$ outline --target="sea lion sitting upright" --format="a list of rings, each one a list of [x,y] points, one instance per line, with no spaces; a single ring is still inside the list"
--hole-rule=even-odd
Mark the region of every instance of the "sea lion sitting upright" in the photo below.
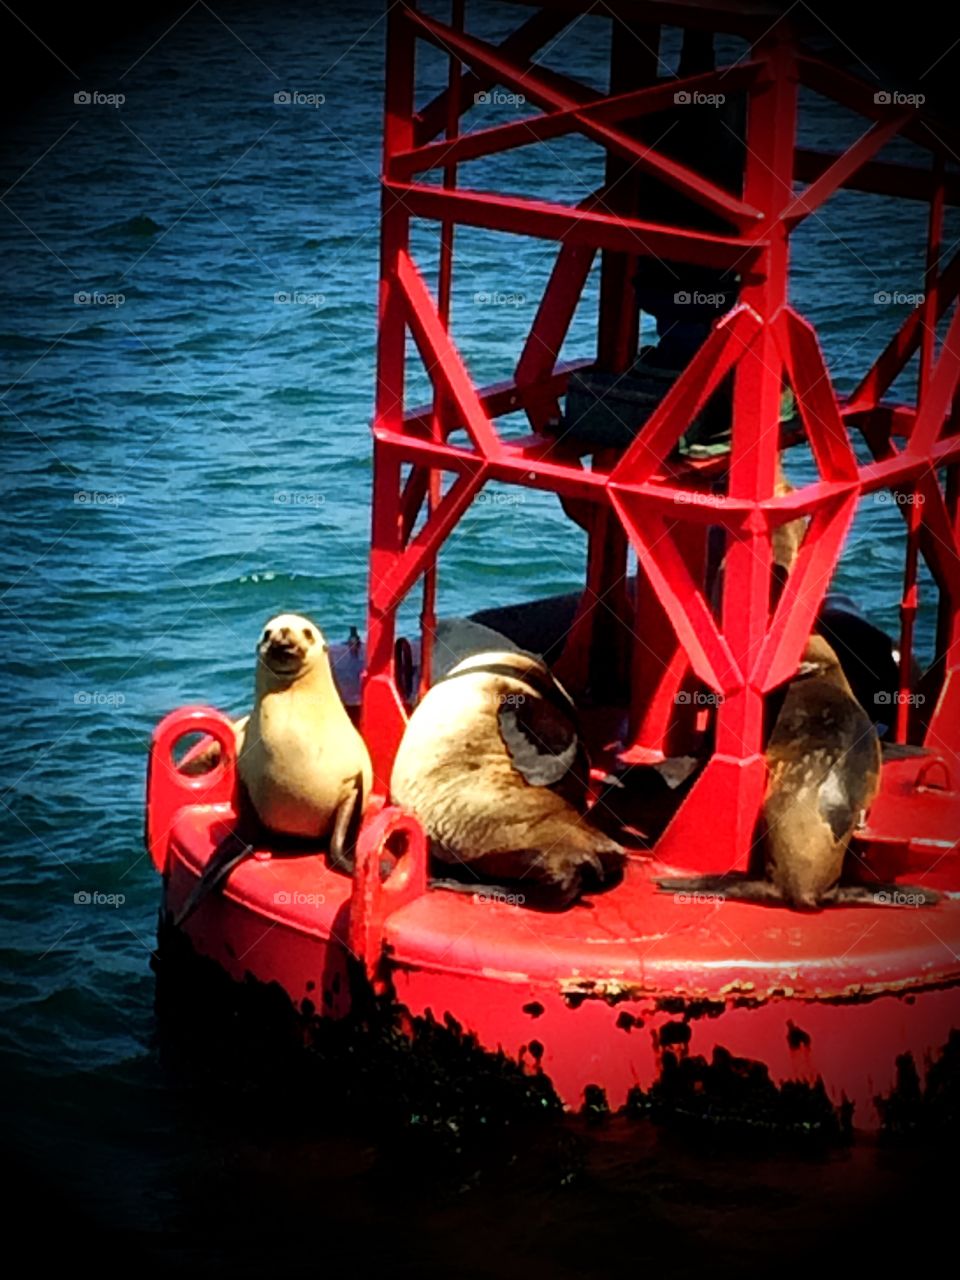
[[[573,702],[539,658],[524,652],[496,651],[467,656],[428,691],[411,716],[395,759],[391,781],[392,800],[417,816],[430,838],[433,856],[460,877],[476,882],[510,883],[531,905],[557,908],[570,904],[590,879],[599,885],[619,874],[624,856],[621,846],[598,830],[587,817],[589,762],[578,735]]]
[[[262,826],[273,835],[329,843],[330,862],[341,870],[352,871],[356,832],[372,783],[372,768],[366,746],[349,717],[335,685],[324,634],[308,618],[293,614],[282,614],[267,622],[258,644],[254,707],[250,715],[234,724],[242,802],[248,803]],[[253,851],[236,839],[214,854],[176,922],[180,925],[210,891],[219,885],[236,865]]]
[[[824,638],[814,634],[808,641],[800,667],[790,684],[767,747],[768,783],[762,813],[763,841],[767,878],[788,905],[814,911],[838,883],[846,851],[855,829],[862,824],[878,789],[881,763],[880,742],[873,722],[856,700],[835,651]]]
[[[896,905],[903,900],[909,886],[880,884],[838,885],[846,851],[878,791],[882,752],[875,724],[855,698],[836,654],[824,637],[814,634],[807,643],[801,664],[788,686],[767,745],[768,779],[759,828],[765,874],[764,880],[734,873],[657,880],[661,890],[674,893],[708,892],[724,898],[787,905],[799,910],[816,910],[825,905]],[[909,887],[909,897],[914,905],[933,905],[939,898],[933,891]]]

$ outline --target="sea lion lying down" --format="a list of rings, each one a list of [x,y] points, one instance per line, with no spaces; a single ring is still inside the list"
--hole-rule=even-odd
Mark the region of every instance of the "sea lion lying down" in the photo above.
[[[596,828],[587,815],[589,762],[578,734],[574,703],[540,658],[518,651],[492,651],[469,656],[431,687],[412,714],[397,753],[391,777],[391,798],[418,818],[430,838],[433,856],[457,879],[475,887],[479,881],[508,885],[529,905],[555,909],[572,903],[589,883],[600,886],[618,877],[625,856],[620,845]]]

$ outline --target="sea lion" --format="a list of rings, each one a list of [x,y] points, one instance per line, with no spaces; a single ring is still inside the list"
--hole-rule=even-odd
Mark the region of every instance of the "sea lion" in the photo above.
[[[828,593],[817,616],[816,629],[828,641],[840,660],[855,697],[877,726],[881,739],[888,739],[895,724],[901,674],[900,655],[895,643],[884,631],[869,621],[850,598],[838,593]],[[917,689],[921,676],[918,664],[911,660],[910,688]]]
[[[836,888],[853,831],[862,823],[878,789],[881,764],[880,742],[873,722],[855,698],[835,651],[822,636],[810,636],[802,661],[788,691],[767,746],[768,784],[762,812],[763,841],[767,878],[787,904],[800,909],[817,910],[825,894]]]
[[[372,769],[366,745],[347,714],[333,679],[327,644],[319,628],[304,616],[283,613],[267,622],[258,643],[254,706],[249,716],[233,724],[237,742],[237,767],[241,788],[241,801],[251,808],[261,826],[275,836],[319,843],[329,839],[329,859],[334,866],[351,873],[356,832],[371,789]],[[252,853],[252,847],[233,841],[213,855],[176,922],[180,925],[210,891],[218,886],[237,864]]]
[[[439,618],[436,623],[432,657],[432,674],[434,682],[465,657],[477,652],[494,649],[510,649],[518,647],[506,636],[469,618],[455,616]],[[351,627],[349,638],[345,643],[332,645],[330,652],[334,678],[344,704],[358,717],[361,700],[362,679],[366,664],[365,644],[356,627]],[[395,676],[400,694],[408,702],[415,701],[420,679],[421,643],[419,638],[399,637],[396,642]]]
[[[817,910],[826,904],[879,905],[888,900],[896,904],[906,890],[885,897],[886,885],[839,885],[845,854],[856,828],[861,826],[878,789],[881,764],[881,744],[874,723],[855,698],[835,651],[821,635],[811,635],[795,677],[790,681],[767,746],[768,779],[759,828],[765,875],[763,880],[737,874],[658,880],[659,888],[672,892],[712,892],[727,898],[784,904],[799,910]],[[929,905],[937,901],[936,893],[910,889],[916,905]]]
[[[410,718],[395,759],[391,780],[392,800],[417,816],[431,840],[433,856],[459,878],[510,883],[520,887],[530,905],[556,908],[571,904],[590,878],[599,885],[617,876],[625,855],[617,843],[597,829],[587,817],[589,762],[577,731],[575,705],[541,660],[530,654],[504,650],[476,654],[460,662],[428,691]]]

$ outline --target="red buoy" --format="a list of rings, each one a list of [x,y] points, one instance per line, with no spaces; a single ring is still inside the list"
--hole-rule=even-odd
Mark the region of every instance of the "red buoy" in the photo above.
[[[662,1081],[666,1062],[759,1062],[777,1088],[792,1080],[823,1088],[832,1104],[853,1103],[855,1126],[876,1128],[904,1053],[923,1071],[960,1023],[960,424],[953,406],[960,377],[960,259],[941,262],[943,211],[960,193],[946,162],[960,141],[924,126],[920,106],[874,88],[803,45],[802,33],[749,5],[614,4],[609,92],[543,69],[532,56],[590,6],[577,0],[520,16],[516,30],[496,46],[467,32],[460,0],[446,24],[401,1],[389,9],[370,587],[361,724],[377,776],[352,882],[316,857],[261,856],[243,864],[183,927],[194,947],[239,980],[250,974],[335,1017],[349,1012],[348,958],[413,1014],[450,1014],[483,1044],[545,1073],[570,1107],[599,1085],[613,1108]],[[397,676],[396,610],[418,583],[424,584],[419,689],[430,685],[438,553],[487,481],[552,491],[588,536],[586,584],[556,668],[585,709],[595,765],[615,771],[690,755],[703,764],[656,834],[632,847],[623,883],[558,915],[534,913],[495,894],[459,895],[428,886],[427,843],[415,819],[388,804],[389,771],[409,713],[410,671]],[[860,501],[888,490],[905,518],[898,689],[880,792],[858,837],[853,872],[861,884],[882,886],[875,904],[804,914],[701,894],[662,894],[657,877],[747,871],[766,780],[764,715],[768,695],[793,676],[834,575]],[[846,398],[836,393],[813,326],[790,305],[791,233],[840,189],[924,202],[929,210],[924,296]],[[238,817],[230,722],[213,710],[190,708],[170,714],[153,735],[147,802],[148,846],[175,912]],[[555,263],[531,329],[504,382],[477,387],[449,327],[457,225],[516,235],[557,242]],[[470,162],[577,133],[606,151],[605,181],[578,206],[470,186]],[[640,407],[655,373],[638,365],[639,311],[645,297],[668,313],[654,266],[664,262],[731,291],[681,367]],[[744,125],[736,173],[720,182],[709,162],[657,148],[644,121],[719,96],[740,103]],[[656,42],[663,17],[692,31],[736,33],[751,44],[739,62],[658,79]],[[844,153],[828,154],[798,145],[798,92],[802,85],[862,115],[866,131]],[[596,360],[563,365],[558,355],[597,253],[602,265]],[[926,560],[938,591],[936,655],[922,681],[925,715],[913,659],[919,559]],[[496,85],[540,112],[461,134],[460,116]],[[171,761],[175,741],[196,730],[220,739],[223,758],[212,774],[188,778]],[[449,87],[426,105],[414,103],[416,49],[426,42],[449,56]],[[818,477],[794,491],[778,484],[780,451],[806,440]],[[411,218],[437,225],[440,278],[429,282],[410,251]],[[408,335],[412,335],[434,392],[430,405],[410,408],[404,399]],[[592,408],[575,421],[574,406],[620,381],[621,440]],[[777,580],[775,532],[799,518],[807,525],[793,569]],[[729,425],[729,448],[688,448],[712,403]],[[927,168],[875,159],[892,138],[907,138],[930,155]],[[906,364],[919,353],[917,395],[907,404],[885,398]],[[496,419],[523,410],[532,434],[505,440]],[[912,885],[939,893],[935,907],[910,904]],[[785,384],[797,404],[794,425],[780,423]],[[629,548],[639,563],[635,585],[626,578]],[[857,437],[873,460],[857,460]]]

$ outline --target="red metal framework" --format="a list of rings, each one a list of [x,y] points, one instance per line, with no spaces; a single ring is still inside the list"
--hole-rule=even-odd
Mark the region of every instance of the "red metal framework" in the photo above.
[[[209,863],[242,834],[255,852],[179,926],[193,947],[237,980],[279,985],[298,1009],[336,1019],[350,1013],[358,970],[413,1018],[448,1015],[482,1046],[546,1076],[569,1107],[602,1089],[613,1109],[684,1074],[693,1091],[679,1109],[728,1105],[728,1072],[819,1089],[868,1129],[878,1127],[905,1054],[922,1070],[956,1032],[960,944],[960,742],[960,425],[953,407],[960,370],[960,255],[942,267],[944,206],[960,202],[946,156],[960,144],[829,63],[806,55],[792,32],[758,4],[604,1],[613,26],[609,93],[601,95],[530,60],[589,4],[566,0],[527,13],[496,48],[467,32],[464,0],[454,0],[448,25],[401,3],[390,7],[369,620],[361,725],[374,762],[378,789],[364,817],[352,879],[318,856],[293,856],[244,825],[232,722],[212,708],[180,708],[155,730],[148,779],[147,836],[169,919],[178,918]],[[586,710],[586,729],[605,721],[595,673],[611,665],[628,674],[631,702],[619,763],[654,761],[689,750],[709,760],[651,851],[631,849],[621,884],[549,915],[430,884],[428,844],[416,819],[384,801],[407,711],[394,667],[397,606],[423,580],[421,683],[429,682],[440,548],[488,480],[553,491],[587,535],[586,585],[558,666]],[[935,907],[910,911],[877,892],[873,905],[803,914],[710,895],[659,892],[663,874],[744,867],[764,782],[763,716],[766,693],[793,674],[862,497],[887,488],[901,497],[906,529],[901,605],[901,694],[909,696],[920,557],[929,564],[940,595],[936,660],[919,682],[933,714],[908,720],[902,698],[897,738],[924,739],[927,750],[887,759],[862,842],[864,880],[913,880],[942,893]],[[925,297],[844,401],[834,392],[813,328],[790,307],[787,291],[791,232],[841,186],[929,204]],[[617,378],[636,359],[640,327],[634,278],[659,257],[703,271],[732,268],[740,275],[739,296],[623,449],[575,444],[560,415],[573,370],[559,355],[598,252],[601,260],[596,368]],[[475,387],[449,326],[458,223],[557,241],[556,263],[510,379]],[[470,160],[574,133],[586,135],[605,151],[604,182],[576,207],[466,188]],[[638,139],[645,118],[672,105],[675,94],[718,91],[746,97],[745,172],[730,188]],[[659,82],[656,53],[660,23],[737,33],[751,48],[736,66]],[[797,90],[802,83],[869,119],[864,136],[840,156],[797,148]],[[731,455],[684,462],[674,446],[714,392],[732,409]],[[462,135],[459,120],[476,95],[497,83],[524,96],[541,114]],[[449,54],[447,89],[418,111],[414,102],[414,52],[423,40]],[[793,493],[777,481],[780,448],[806,438],[819,478]],[[410,255],[411,217],[439,224],[439,271],[435,291]],[[196,777],[173,762],[174,743],[198,731],[220,742],[219,764]],[[802,516],[809,526],[781,594],[774,593],[774,532]],[[429,405],[408,409],[404,402],[407,335],[412,335],[434,387]],[[700,226],[674,225],[645,197],[650,177],[686,199]],[[923,170],[876,158],[894,134],[922,144],[931,154]],[[920,363],[915,404],[883,401],[912,357]],[[785,377],[797,400],[803,431],[782,429],[779,404]],[[505,440],[496,419],[522,409],[533,434]],[[699,684],[720,696],[705,728],[688,691]],[[635,587],[625,580],[631,546],[640,566]],[[869,446],[857,460],[853,428]]]
[[[945,167],[951,148],[919,123],[917,109],[876,101],[875,89],[827,61],[807,55],[789,25],[747,5],[614,4],[610,89],[605,95],[535,64],[531,58],[587,5],[545,5],[496,46],[465,32],[464,5],[456,0],[451,23],[442,23],[403,1],[389,11],[368,657],[361,719],[382,796],[407,714],[393,670],[396,608],[424,576],[424,663],[428,680],[437,557],[444,542],[486,482],[496,480],[555,492],[589,532],[587,587],[563,656],[562,671],[576,688],[587,668],[591,647],[605,643],[594,602],[608,591],[633,633],[631,733],[622,761],[656,761],[690,738],[676,695],[691,673],[717,695],[712,757],[658,843],[659,859],[706,872],[744,866],[764,788],[763,721],[765,694],[793,675],[862,497],[884,489],[925,499],[897,504],[908,522],[901,641],[904,695],[909,693],[918,558],[923,555],[940,590],[935,703],[924,742],[956,767],[960,730],[960,433],[952,408],[960,371],[960,255],[940,266],[943,205],[960,202],[960,183]],[[841,188],[928,201],[930,210],[925,296],[845,401],[834,390],[813,327],[789,305],[790,233]],[[557,358],[597,252],[602,255],[597,364],[618,373],[637,355],[638,312],[632,281],[637,263],[657,258],[740,273],[740,295],[626,449],[595,452],[589,463],[554,429],[571,370]],[[475,387],[448,327],[454,228],[459,224],[557,241],[556,263],[511,378],[496,385]],[[678,92],[745,94],[747,127],[742,192],[726,189],[638,138],[635,122],[672,105]],[[577,132],[606,150],[605,182],[578,206],[472,189],[462,181],[469,160],[538,145]],[[751,55],[734,66],[658,82],[654,50],[661,22],[733,32],[750,40]],[[679,466],[669,455],[708,399],[733,374],[732,448],[721,493],[706,492],[696,465]],[[869,127],[847,151],[833,156],[797,147],[798,86],[804,85],[867,117]],[[791,385],[820,478],[796,492],[776,495],[783,379]],[[638,198],[650,175],[727,225],[724,233],[642,218]],[[457,123],[479,92],[495,85],[524,96],[541,114],[461,134]],[[772,612],[773,531],[798,516],[810,521],[796,564]],[[449,87],[423,108],[414,102],[415,55],[421,41],[450,55]],[[441,237],[440,278],[436,295],[410,255],[412,217],[437,221]],[[412,334],[435,393],[427,410],[404,407],[406,334]],[[726,551],[718,617],[705,579],[703,547],[710,526],[724,530]],[[931,153],[929,170],[874,158],[892,137],[904,136]],[[921,372],[915,404],[888,404],[881,398],[918,350]],[[888,769],[877,814],[894,814],[911,765]],[[501,439],[495,420],[524,409],[534,433],[518,442]],[[939,822],[935,806],[914,808],[911,836],[923,846],[923,824]],[[628,543],[637,554],[641,575],[632,600],[624,590]],[[854,426],[875,459],[860,465],[850,441]],[[952,305],[955,313],[938,352],[934,326]],[[450,443],[453,431],[466,429],[469,446]],[[902,742],[910,729],[903,709],[896,729]],[[422,179],[441,169],[442,187]],[[872,821],[875,839],[893,839]],[[439,476],[454,477],[443,494]]]

